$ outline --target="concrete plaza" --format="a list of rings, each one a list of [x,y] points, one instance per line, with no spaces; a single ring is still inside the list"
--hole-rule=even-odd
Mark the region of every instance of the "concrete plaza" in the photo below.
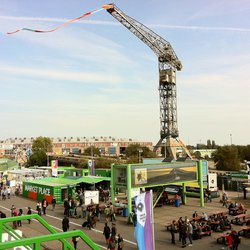
[[[191,218],[194,211],[197,211],[199,215],[203,212],[209,213],[217,211],[222,211],[227,212],[226,208],[222,207],[222,203],[220,203],[220,198],[213,199],[212,203],[206,203],[204,208],[200,207],[199,199],[195,198],[190,198],[188,197],[186,205],[181,205],[180,207],[176,207],[167,205],[162,207],[158,207],[154,209],[154,222],[155,242],[156,250],[175,249],[181,248],[181,244],[177,241],[176,245],[171,245],[170,234],[166,229],[165,225],[174,219],[178,219],[180,216]],[[104,238],[102,233],[105,221],[104,215],[103,214],[99,223],[98,221],[96,228],[90,230],[80,227],[85,219],[79,218],[70,218],[70,230],[77,229],[83,230],[83,232],[89,236],[101,249],[107,249]],[[134,237],[134,230],[133,225],[127,224],[127,218],[120,216],[116,216],[116,222],[117,232],[121,234],[125,241],[125,245],[124,249],[129,249],[133,250],[137,249]],[[35,214],[36,201],[20,197],[12,196],[10,200],[0,201],[0,210],[4,212],[10,217],[10,209],[13,203],[17,209],[22,208],[26,214],[28,205],[32,208]],[[56,206],[55,211],[52,211],[51,205],[47,209],[47,215],[42,217],[60,233],[62,230],[62,221],[64,208],[62,204]],[[226,246],[221,244],[216,243],[216,237],[221,233],[214,233],[210,236],[205,236],[201,239],[193,241],[193,246],[187,248],[198,249],[226,249]],[[47,234],[49,233],[39,224],[35,221],[32,221],[29,225],[25,220],[20,229],[25,237],[29,237]],[[247,197],[247,200],[243,200],[242,193],[230,192],[228,197],[232,200],[243,202],[250,213],[250,197]],[[61,249],[61,244],[55,241],[51,241],[46,243],[43,245],[45,249],[57,250]],[[242,238],[242,239],[239,249],[245,250],[250,249],[250,239]],[[78,242],[78,249],[89,249],[84,242]],[[239,229],[240,226],[234,226],[235,229]],[[71,239],[68,240],[72,243]],[[177,234],[176,237],[178,239]]]

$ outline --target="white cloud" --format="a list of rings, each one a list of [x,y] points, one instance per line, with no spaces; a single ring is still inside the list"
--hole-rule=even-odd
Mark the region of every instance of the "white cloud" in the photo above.
[[[0,65],[0,71],[3,73],[19,75],[22,75],[28,77],[35,77],[51,79],[57,80],[72,81],[86,83],[93,83],[93,82],[98,84],[103,83],[108,84],[106,83],[116,84],[121,82],[121,78],[116,75],[117,76],[111,75],[113,76],[105,75],[105,73],[105,72],[94,73],[86,72],[84,73],[75,71],[75,72],[71,71],[59,70],[52,70],[36,68],[29,68],[11,65]],[[104,78],[103,75],[104,75],[106,76]]]

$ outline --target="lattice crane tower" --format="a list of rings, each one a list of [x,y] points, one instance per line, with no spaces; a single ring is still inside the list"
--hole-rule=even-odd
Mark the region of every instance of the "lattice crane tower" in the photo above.
[[[183,153],[191,159],[191,155],[183,143],[179,138],[179,133],[177,123],[177,109],[176,86],[176,71],[180,71],[182,68],[182,64],[175,53],[170,43],[155,33],[150,29],[136,20],[128,16],[124,13],[115,5],[111,3],[111,7],[106,10],[123,25],[143,42],[151,48],[158,58],[159,72],[159,88],[160,110],[160,139],[154,148],[155,152],[159,147],[166,147],[169,159],[178,159],[177,149],[181,149]]]

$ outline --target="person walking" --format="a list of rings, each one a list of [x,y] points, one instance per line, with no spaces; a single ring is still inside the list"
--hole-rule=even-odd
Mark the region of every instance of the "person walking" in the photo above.
[[[62,226],[63,232],[67,232],[69,228],[69,220],[67,216],[65,215],[62,221]]]
[[[111,232],[110,228],[106,222],[103,230],[103,234],[105,238],[106,244],[108,245],[109,240],[110,236],[110,232]]]

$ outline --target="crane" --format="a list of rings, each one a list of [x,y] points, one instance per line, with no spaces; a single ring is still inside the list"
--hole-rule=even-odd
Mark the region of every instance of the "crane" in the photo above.
[[[110,7],[106,9],[110,14],[143,42],[149,47],[151,48],[158,58],[159,76],[159,88],[160,110],[160,138],[158,142],[154,147],[154,151],[161,147],[165,147],[165,155],[167,160],[177,160],[178,156],[178,149],[181,149],[183,156],[183,154],[192,159],[192,158],[188,150],[179,138],[179,133],[177,123],[177,109],[176,86],[176,71],[180,71],[182,68],[182,62],[179,60],[170,43],[141,23],[125,14],[114,4],[110,4]]]

